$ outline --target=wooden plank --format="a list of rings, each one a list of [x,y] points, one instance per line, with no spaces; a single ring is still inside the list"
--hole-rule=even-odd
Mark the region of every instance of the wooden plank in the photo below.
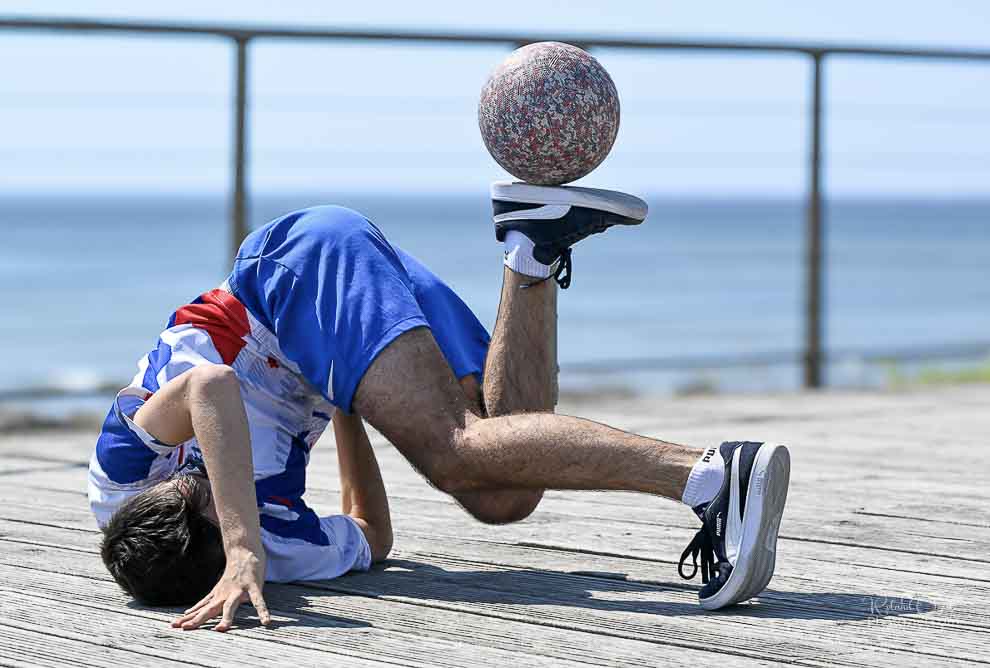
[[[964,603],[985,598],[990,592],[988,580],[951,578],[940,574],[909,574],[872,569],[860,565],[819,561],[812,577],[779,573],[775,578],[772,590],[762,599],[793,599],[803,604],[814,597],[818,606],[831,607],[829,589],[837,593],[843,610],[852,604],[862,613],[886,599],[914,600],[923,595],[918,606],[938,609],[940,619],[985,625],[984,615],[977,615],[970,621],[955,616],[965,614]],[[471,563],[485,561],[491,565],[592,575],[656,585],[695,588],[671,576],[674,570],[664,562],[587,553],[531,544],[511,544],[446,535],[399,531],[397,535],[397,554],[411,559],[419,555],[451,556]],[[0,532],[6,540],[44,544],[95,552],[98,535],[33,525],[0,521]]]
[[[561,411],[612,422],[617,426],[652,433],[651,425],[672,432],[656,434],[672,440],[674,432],[695,433],[700,426],[714,436],[697,441],[706,445],[728,436],[729,426],[752,425],[769,426],[775,434],[781,431],[802,431],[801,425],[809,426],[806,432],[828,427],[827,447],[815,449],[828,453],[841,450],[850,435],[867,428],[868,435],[888,433],[898,436],[892,441],[879,441],[873,446],[898,448],[904,440],[936,437],[939,451],[970,441],[977,442],[979,431],[972,426],[987,426],[989,420],[984,409],[990,399],[990,392],[978,386],[961,389],[932,390],[922,393],[827,393],[811,395],[741,396],[683,399],[645,399],[617,402],[563,405]],[[0,452],[19,453],[30,451],[51,455],[63,447],[81,446],[81,451],[89,452],[95,443],[95,434],[68,432],[50,432],[0,437]],[[798,439],[787,437],[783,441],[799,446]],[[836,429],[836,420],[842,420],[842,429]],[[903,455],[914,456],[908,447]],[[858,443],[851,450],[859,450]],[[917,456],[928,454],[923,450]]]
[[[686,406],[718,402],[727,415],[722,422],[731,425],[734,416],[747,424],[761,418],[758,414],[742,415],[736,404],[770,403],[775,407],[761,409],[765,412],[775,412],[773,425],[791,425],[800,431],[810,422],[816,431],[828,426],[829,435],[823,439],[813,434],[808,443],[794,442],[795,465],[794,486],[787,518],[814,519],[829,518],[833,509],[867,505],[871,512],[936,517],[951,508],[951,517],[965,517],[977,526],[990,526],[990,498],[979,480],[972,478],[972,468],[990,465],[990,453],[980,446],[979,436],[990,427],[985,411],[974,411],[976,401],[959,420],[951,407],[939,406],[939,421],[919,420],[918,415],[930,415],[936,407],[900,406],[901,396],[891,400],[883,395],[866,397],[869,401],[886,405],[884,420],[876,410],[863,412],[857,419],[870,426],[871,436],[848,436],[861,427],[851,417],[838,438],[829,420],[845,417],[846,413],[818,409],[819,404],[829,406],[829,396],[815,402],[815,413],[802,414],[786,407],[803,399],[789,397],[781,400],[740,398],[691,401]],[[0,439],[0,450],[50,461],[70,454],[81,463],[88,459],[94,440],[92,436],[39,435],[24,436],[14,448],[12,438]],[[378,437],[374,436],[391,489],[393,475],[399,479],[398,494],[405,495],[404,483],[425,489],[406,463]],[[310,479],[319,485],[337,479],[331,439],[325,438],[314,450]],[[634,496],[609,494],[595,497],[601,503],[638,504]],[[678,424],[678,414],[669,410],[664,402],[653,402],[660,414],[671,413],[673,423]],[[930,467],[932,450],[939,452],[939,467]],[[882,468],[875,463],[886,452],[896,453],[896,457],[883,458]],[[62,443],[72,443],[71,452],[61,453]],[[944,502],[939,509],[930,504],[933,497]],[[711,439],[679,439],[698,442],[718,442]],[[593,417],[609,419],[608,410]],[[732,428],[719,425],[718,429],[727,434]],[[815,503],[801,503],[805,498]],[[827,487],[829,494],[819,493]],[[758,413],[760,409],[746,409]]]
[[[974,551],[983,553],[990,520],[990,497],[978,481],[962,484],[956,479],[961,475],[971,477],[972,467],[981,465],[979,458],[951,457],[939,469],[938,480],[917,480],[918,474],[887,470],[888,464],[871,469],[830,455],[823,460],[836,470],[830,472],[810,462],[802,466],[799,459],[820,449],[795,450],[795,471],[788,510],[785,520],[785,536],[792,526],[801,539],[816,538],[815,532],[825,529],[842,532],[844,527],[835,525],[849,521],[848,513],[862,511],[873,517],[922,517],[937,523],[943,517],[958,526],[959,518],[965,518],[965,526],[982,529],[967,536],[941,532],[934,537],[961,538],[970,542],[980,539],[982,544],[972,546]],[[640,509],[636,516],[655,516],[657,522],[670,526],[687,526],[693,519],[679,507],[638,495],[590,493],[550,493],[543,509],[567,513],[569,509],[589,517],[614,518],[601,513],[616,505]],[[443,498],[423,484],[394,451],[385,449],[381,457],[389,488],[397,498],[407,497]],[[312,492],[330,491],[331,508],[336,506],[334,451],[321,445],[315,449],[310,475]],[[18,476],[19,485],[28,486],[44,481],[63,480],[66,487],[81,490],[85,488],[85,472],[68,470],[63,472],[43,472]],[[880,523],[875,527],[866,527],[865,532],[873,540],[878,537],[874,529],[888,533],[881,542],[906,536],[902,528]],[[77,454],[81,462],[88,458],[91,442],[85,442],[86,452]],[[851,536],[824,536],[829,540],[855,541]],[[917,470],[928,465],[926,458],[910,465]],[[946,545],[938,551],[946,553],[960,545]],[[870,448],[865,443],[858,451],[869,452]],[[950,475],[946,469],[957,467]]]
[[[5,589],[0,600],[0,627],[15,627],[23,630],[40,629],[56,630],[59,637],[172,661],[171,665],[187,663],[212,666],[243,666],[245,655],[266,665],[293,667],[324,661],[328,656],[351,665],[374,666],[384,663],[403,666],[402,662],[362,657],[363,652],[331,647],[315,648],[292,642],[291,638],[269,637],[252,637],[252,631],[244,628],[227,635],[208,632],[193,633],[172,629],[167,625],[167,614],[148,615],[139,610],[130,610],[122,604],[116,610],[89,602],[70,588],[46,596]],[[21,582],[15,577],[7,577],[8,585],[17,582],[27,589],[33,589],[31,581]],[[44,657],[45,650],[27,651],[27,658]],[[356,632],[350,640],[356,641],[365,636]],[[143,657],[130,665],[145,665]],[[61,665],[76,663],[68,660]],[[55,580],[63,580],[55,576],[49,576]]]
[[[665,664],[688,667],[707,664],[714,654],[685,648],[666,648],[653,643],[616,638],[545,626],[540,626],[418,605],[403,605],[371,597],[363,597],[288,585],[270,586],[266,587],[266,597],[279,624],[271,629],[238,630],[230,636],[277,640],[290,628],[294,637],[320,647],[326,645],[332,648],[335,641],[370,645],[379,641],[368,629],[395,631],[402,634],[410,657],[422,656],[424,648],[433,651],[428,639],[455,640],[459,643],[469,642],[478,649],[464,664],[503,665],[482,663],[494,656],[483,651],[485,647],[500,648],[512,653],[511,660],[528,665],[571,665],[575,662],[635,667],[650,665],[663,655]],[[70,593],[74,601],[86,601],[85,606],[101,612],[84,612],[80,633],[104,635],[103,610],[121,611],[124,598],[113,586],[94,578],[57,574],[47,576],[36,594],[45,601],[61,592]],[[133,636],[138,643],[145,633],[178,635],[183,639],[197,634],[175,632],[164,626],[171,614],[140,608],[126,611],[157,622],[157,630],[151,631],[143,627]],[[11,582],[31,586],[37,577],[36,570],[0,566],[0,573]],[[769,665],[765,662],[729,655],[725,663],[729,666]],[[436,665],[445,665],[454,660],[465,660],[462,654],[451,658],[436,658]],[[313,624],[324,618],[341,620],[337,626]],[[295,624],[290,627],[285,622],[299,618],[312,625]],[[29,610],[44,610],[35,603]],[[42,612],[32,614],[44,618]]]
[[[966,559],[985,560],[990,550],[990,521],[985,525],[979,523],[980,516],[990,513],[990,494],[981,487],[968,489],[948,483],[925,494],[906,492],[913,501],[916,515],[929,520],[925,527],[912,527],[900,520],[911,520],[911,509],[879,507],[857,490],[868,488],[889,498],[892,494],[889,488],[897,485],[899,478],[877,470],[868,481],[848,475],[858,487],[856,492],[843,492],[850,482],[830,486],[831,493],[823,500],[816,487],[825,484],[821,479],[810,483],[796,474],[781,535],[786,539],[850,544],[918,553],[918,535],[925,537],[925,552]],[[696,522],[680,505],[642,495],[611,493],[550,492],[534,518],[546,523],[558,519],[554,514],[588,519],[652,524],[690,529]],[[391,450],[383,459],[383,466],[391,460],[406,469],[406,477],[386,483],[398,509],[408,500],[435,501],[452,505],[448,499],[415,478],[408,466]],[[338,507],[338,490],[319,481],[335,478],[335,462],[332,476],[319,476],[321,469],[330,470],[325,463],[336,455],[316,450],[313,459],[309,497],[315,507]],[[85,490],[85,471],[66,470],[31,473],[18,476],[18,495],[26,488],[53,483],[58,487],[80,491]],[[975,517],[966,510],[974,505],[981,509]],[[970,520],[960,524],[959,516]],[[865,507],[856,501],[872,504]],[[5,486],[0,478],[0,491]]]
[[[492,527],[475,522],[450,503],[440,504],[407,499],[393,505],[394,524],[398,528],[408,526],[417,532],[459,536],[499,542],[541,545],[572,551],[626,556],[672,564],[693,534],[691,529],[648,524],[622,527],[575,517],[552,519],[542,516],[514,525]],[[790,540],[786,532],[778,547],[780,558],[779,572],[783,575],[794,572],[808,572],[822,561],[853,563],[880,570],[895,569],[921,573],[937,573],[968,578],[980,576],[974,570],[974,564],[982,563],[951,553],[940,553],[923,546],[920,550],[914,537],[910,546],[896,549],[876,544],[868,538],[861,543],[840,541]],[[28,504],[0,488],[0,518],[28,521],[37,519],[42,510],[48,523],[90,530],[95,526],[88,510],[79,510],[77,493],[38,492]],[[58,499],[64,499],[76,508],[68,508]],[[319,494],[315,494],[314,505],[319,509]]]
[[[871,425],[867,434],[857,425],[844,425],[841,436],[831,435],[823,439],[817,435],[817,430],[827,424],[816,426],[806,438],[783,438],[799,456],[796,463],[807,463],[805,470],[849,475],[875,468],[877,455],[896,451],[898,458],[884,461],[881,468],[917,475],[919,464],[931,465],[932,452],[937,452],[942,460],[936,470],[927,470],[927,474],[966,478],[974,458],[977,463],[987,462],[988,454],[981,448],[973,449],[979,442],[980,429],[990,426],[990,419],[969,424],[967,431],[952,433],[941,427],[928,434],[918,426],[901,424],[896,428],[881,429]],[[24,459],[35,464],[86,463],[96,442],[93,434],[81,439],[77,434],[27,434],[16,438],[0,436],[0,453],[3,459],[12,458]],[[333,442],[328,433],[314,449],[314,459],[311,466],[320,467],[324,461],[330,471],[336,470],[332,455]],[[705,445],[718,444],[722,436],[674,439],[679,433],[693,434],[698,433],[695,429],[671,434],[657,433],[653,435]],[[411,469],[398,455],[383,459],[383,470],[404,475]],[[394,450],[379,436],[372,433],[372,439],[380,456],[384,453],[395,455]],[[970,477],[962,481],[974,486],[978,482]],[[807,427],[798,425],[798,436],[802,436]],[[966,452],[969,457],[961,461],[955,456]],[[719,432],[730,432],[728,428],[720,427]],[[873,463],[871,467],[864,469],[864,463]],[[603,419],[603,415],[592,415],[597,419]],[[631,426],[619,423],[619,428]]]
[[[139,650],[126,650],[106,645],[88,638],[64,637],[62,630],[52,630],[50,619],[32,629],[0,622],[0,665],[11,666],[63,668],[67,666],[90,666],[96,668],[119,668],[123,666],[140,666],[150,668],[174,668],[186,666],[209,666],[214,664],[179,659],[173,656],[158,656],[144,646]]]
[[[795,662],[804,665],[820,664],[826,658],[831,662],[836,662],[835,652],[850,651],[841,638],[823,642],[819,638],[817,650],[809,648],[806,643],[786,642],[764,624],[759,628],[752,623],[740,639],[740,631],[731,625],[719,634],[706,634],[699,630],[698,620],[679,616],[677,625],[685,628],[680,632],[667,624],[670,618],[658,617],[658,623],[649,626],[646,640],[671,646],[666,649],[654,647],[653,656],[666,658],[668,652],[675,652],[678,657],[684,654],[683,649],[676,646],[686,635],[698,643],[710,648],[714,642],[723,651],[733,655],[740,652],[757,651],[771,654],[778,661]],[[413,599],[415,608],[409,623],[415,624],[417,620],[430,619],[430,614],[422,609],[440,607],[461,613],[455,623],[462,626],[466,606],[441,602],[432,602],[418,596]],[[543,648],[543,629],[561,625],[561,621],[553,617],[548,618],[541,616],[538,629],[514,638],[524,638],[535,647]],[[487,627],[495,619],[511,619],[511,614],[490,604],[482,620]],[[893,657],[877,653],[870,665],[894,665],[905,660],[905,656]],[[600,627],[621,638],[626,633],[631,633],[627,624],[615,619],[613,625]],[[339,599],[334,599],[329,607],[336,612],[340,609]],[[931,660],[932,665],[952,662],[938,660]],[[73,590],[64,584],[58,584],[62,590]],[[395,607],[388,613],[394,617]],[[752,641],[748,636],[757,636]]]
[[[59,586],[33,587],[30,594],[6,590],[0,603],[0,624],[12,623],[29,628],[47,624],[58,626],[64,634],[93,639],[113,647],[153,647],[165,657],[190,658],[221,666],[243,665],[244,655],[264,665],[290,666],[321,664],[331,660],[360,665],[440,666],[451,667],[465,665],[502,665],[514,661],[536,666],[577,665],[572,661],[545,658],[516,644],[511,652],[447,639],[428,638],[410,629],[399,632],[350,618],[328,605],[317,611],[310,603],[313,594],[297,588],[283,588],[272,598],[274,626],[271,630],[242,622],[235,632],[226,635],[207,632],[182,632],[167,625],[175,613],[127,607],[125,598],[112,587],[101,587],[110,592],[109,602],[93,580],[51,574],[46,578]],[[5,574],[8,581],[31,587],[30,571],[13,569]]]
[[[937,574],[907,574],[852,564],[817,561],[812,577],[780,573],[776,575],[771,590],[760,599],[778,605],[803,607],[812,602],[816,606],[855,618],[864,616],[892,601],[925,609],[931,608],[937,621],[987,627],[990,623],[980,610],[974,614],[970,611],[972,602],[990,597],[990,580],[952,578]],[[468,563],[485,563],[497,567],[549,571],[580,576],[590,576],[693,590],[694,586],[672,577],[673,570],[668,563],[566,550],[529,544],[511,544],[446,535],[427,534],[400,530],[397,534],[395,558],[415,559],[434,556],[456,558]],[[0,520],[0,540],[75,550],[95,554],[99,538],[97,532],[65,529],[31,523]]]
[[[916,609],[897,610],[887,617],[864,605],[862,597],[833,596],[833,602],[818,594],[789,602],[773,601],[773,605],[750,605],[734,610],[731,615],[720,615],[718,631],[699,632],[696,620],[701,613],[691,592],[681,588],[662,587],[529,569],[507,570],[480,562],[433,555],[409,555],[421,557],[415,561],[398,562],[405,568],[397,573],[354,574],[338,580],[308,584],[304,587],[369,596],[417,605],[611,635],[617,637],[704,648],[716,641],[740,654],[779,661],[827,656],[833,648],[880,648],[888,652],[916,652],[930,658],[978,660],[973,642],[986,635],[986,629],[967,628],[959,624],[927,623]],[[84,565],[78,556],[62,557],[59,550],[47,550],[44,568],[55,567],[91,578],[108,578],[98,563]],[[946,628],[953,628],[952,640],[946,636]]]
[[[783,528],[784,539],[817,540],[917,551],[919,536],[926,538],[926,550],[959,558],[984,558],[990,551],[990,523],[984,524],[966,512],[966,505],[980,504],[990,508],[990,498],[984,492],[953,495],[943,488],[922,496],[914,495],[914,510],[900,506],[848,503],[814,503],[820,496],[812,486],[797,478],[793,484]],[[592,521],[622,522],[632,525],[644,524],[689,530],[696,527],[696,520],[679,504],[639,494],[588,492],[556,492],[550,491],[533,517],[533,521],[546,522],[574,517]],[[65,470],[19,475],[16,491],[0,482],[0,495],[24,498],[27,489],[43,491],[65,490],[83,496],[85,488],[84,471]],[[449,498],[419,481],[393,480],[386,483],[397,513],[409,503],[429,502],[456,507]],[[308,499],[314,507],[331,512],[339,506],[339,491],[334,484],[310,483]],[[320,476],[310,474],[310,480],[319,480]]]
[[[784,440],[794,453],[793,484],[780,547],[781,558],[772,589],[753,604],[717,615],[718,625],[700,623],[693,591],[676,579],[671,563],[693,532],[693,518],[677,505],[633,494],[551,492],[531,521],[509,527],[486,527],[471,520],[442,495],[429,488],[382,438],[372,435],[392,497],[397,531],[396,559],[388,571],[272,590],[284,607],[315,617],[344,614],[385,633],[364,638],[388,661],[392,638],[425,633],[427,641],[508,654],[514,661],[575,662],[651,665],[657,661],[710,664],[713,638],[721,650],[718,661],[757,659],[813,665],[903,665],[990,661],[984,650],[989,626],[980,604],[988,598],[987,549],[990,545],[990,498],[979,475],[990,463],[984,435],[990,431],[990,388],[952,388],[896,394],[840,393],[770,397],[735,397],[574,405],[563,410],[679,442],[714,444],[726,437]],[[94,552],[98,538],[85,502],[85,466],[94,443],[94,433],[0,435],[0,518],[0,572],[18,582],[21,596],[59,601],[64,590],[78,591],[96,621],[106,614],[144,615],[148,612],[124,608]],[[309,501],[327,512],[338,506],[333,441],[325,437],[313,452]],[[338,630],[317,625],[296,637],[298,651],[326,651],[326,637]],[[414,658],[428,656],[418,637],[411,641]],[[237,648],[229,656],[244,659]]]
[[[473,616],[461,608],[433,604],[428,601],[420,600],[411,605],[404,605],[400,602],[378,600],[376,604],[371,603],[377,599],[342,596],[329,590],[317,593],[313,591],[314,587],[305,587],[308,604],[307,612],[318,615],[321,610],[330,611],[335,615],[341,615],[346,608],[348,616],[355,614],[362,619],[368,615],[368,606],[389,605],[381,618],[391,624],[403,621],[419,633],[434,634],[438,628],[443,628],[436,616],[445,613],[456,628],[464,627],[465,621],[478,632],[479,625],[470,623],[476,619],[482,629],[498,628],[513,623],[497,610],[483,616]],[[103,608],[102,600],[106,597],[106,587],[100,588],[98,582],[89,578],[77,578],[71,579],[63,574],[47,575],[38,597],[59,597],[68,591],[74,599],[87,601],[86,606],[98,610]],[[650,656],[655,660],[669,656],[679,659],[690,659],[695,665],[708,663],[711,659],[690,650],[677,646],[678,637],[676,633],[673,638],[668,638],[666,642],[674,645],[653,642]],[[541,649],[545,646],[543,635],[547,629],[556,629],[556,633],[560,632],[557,623],[528,625],[522,635],[502,636],[510,641]],[[579,634],[574,638],[573,631],[568,645],[571,652],[584,656],[591,645],[609,647],[615,642],[615,638],[595,635],[595,640],[589,643],[589,634]],[[274,586],[266,588],[266,595],[278,604],[279,598],[295,587]],[[731,660],[740,650],[738,644],[721,648],[729,654],[731,665],[736,664]],[[812,656],[798,662],[807,665],[815,665],[820,662]],[[485,634],[483,630],[477,637],[472,637],[475,643],[485,642]],[[8,578],[15,582],[21,580],[16,573],[12,575],[5,573]],[[794,654],[797,648],[791,647],[792,658],[800,658],[800,654]],[[319,643],[325,634],[319,634],[312,639]],[[356,608],[347,607],[350,601],[356,602]],[[103,613],[87,612],[95,618]],[[644,658],[640,652],[638,666],[642,664]],[[612,663],[614,657],[608,656],[607,662]],[[621,635],[621,629],[612,633]],[[419,643],[418,638],[408,642]],[[369,642],[375,639],[367,638]]]

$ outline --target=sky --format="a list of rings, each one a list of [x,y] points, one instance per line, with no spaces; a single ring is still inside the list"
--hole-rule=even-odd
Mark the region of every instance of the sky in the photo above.
[[[233,49],[216,38],[115,37],[3,31],[0,44],[0,193],[73,193],[224,192],[229,183]],[[250,48],[250,184],[253,192],[473,191],[505,175],[485,152],[476,124],[477,95],[491,69],[508,54],[508,48],[260,41]],[[990,49],[990,3],[982,2],[633,2],[416,2],[337,3],[305,1],[167,2],[0,0],[0,15],[60,16],[326,27],[380,27],[694,38],[799,40],[866,44]],[[579,183],[652,194],[787,196],[803,193],[807,181],[809,62],[805,57],[595,50],[619,87],[623,114],[619,137],[606,163]],[[825,65],[826,191],[833,195],[990,196],[990,63],[977,64],[835,57]]]

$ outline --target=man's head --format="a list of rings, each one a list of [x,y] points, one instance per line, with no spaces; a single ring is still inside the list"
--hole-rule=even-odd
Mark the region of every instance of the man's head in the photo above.
[[[121,505],[105,528],[100,555],[111,574],[122,589],[143,604],[159,606],[188,605],[196,602],[208,594],[221,576],[225,566],[225,557],[220,531],[215,521],[209,484],[205,479],[194,475],[182,475],[159,484],[133,497]]]

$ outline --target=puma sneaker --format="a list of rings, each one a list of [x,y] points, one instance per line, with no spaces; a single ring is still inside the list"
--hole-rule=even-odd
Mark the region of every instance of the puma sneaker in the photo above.
[[[504,242],[506,231],[519,230],[534,243],[533,258],[546,265],[557,265],[554,276],[562,288],[569,287],[571,267],[570,249],[572,245],[592,234],[603,232],[613,225],[637,225],[643,222],[648,212],[648,205],[637,197],[616,191],[568,186],[541,186],[518,182],[494,182],[491,187],[496,239]]]
[[[698,573],[700,556],[703,585],[699,593],[700,604],[704,609],[715,610],[752,598],[764,590],[770,581],[774,572],[777,537],[789,485],[790,459],[787,448],[778,444],[747,442],[725,442],[719,448],[725,463],[725,475],[719,492],[712,501],[693,508],[703,525],[681,556],[678,568],[680,576],[689,580]],[[694,570],[685,575],[684,566],[690,555]]]

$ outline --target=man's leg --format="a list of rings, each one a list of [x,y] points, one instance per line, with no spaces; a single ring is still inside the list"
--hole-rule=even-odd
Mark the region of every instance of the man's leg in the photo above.
[[[553,412],[556,396],[556,285],[549,281],[542,281],[504,268],[499,310],[485,366],[483,395],[486,415],[492,417],[518,413]],[[533,512],[542,498],[542,490],[505,489],[467,492],[454,495],[463,507],[481,521],[498,524],[522,520]]]
[[[703,451],[630,434],[588,420],[537,412],[510,414],[520,394],[511,391],[511,383],[546,370],[553,362],[551,355],[525,360],[531,349],[509,350],[512,332],[522,332],[526,320],[508,316],[515,294],[503,301],[492,359],[492,399],[506,414],[483,416],[480,405],[463,394],[429,329],[412,329],[392,341],[366,370],[354,396],[353,405],[438,487],[456,496],[489,490],[511,495],[517,489],[605,489],[649,492],[685,502],[700,516],[702,527],[680,557],[679,573],[690,580],[697,573],[699,556],[703,581],[698,600],[706,609],[715,609],[748,599],[762,591],[773,576],[777,536],[787,492],[790,466],[787,448],[773,443],[731,442]],[[525,274],[549,278],[554,265],[553,277],[564,289],[571,283],[571,244],[618,224],[638,224],[646,216],[646,203],[622,193],[580,188],[553,188],[507,183],[493,185],[496,237],[506,242],[506,266]],[[552,384],[536,382],[534,392],[543,389],[553,407]],[[502,297],[516,279],[507,272]],[[682,570],[689,555],[695,567],[689,575]],[[553,378],[552,371],[535,378]],[[530,304],[539,312],[540,301]]]
[[[557,287],[552,281],[535,279],[504,267],[503,282],[498,315],[486,363],[484,385],[484,397],[487,414],[492,417],[525,412],[553,412],[556,401],[556,348],[557,330],[556,315]]]
[[[695,486],[694,469],[718,454],[719,468],[724,464],[726,480],[709,501],[693,507],[703,525],[681,555],[678,572],[689,580],[699,572],[698,557],[704,585],[699,592],[699,602],[705,609],[717,609],[751,598],[764,590],[774,573],[777,537],[786,497],[790,467],[787,449],[773,444],[737,442],[702,451],[634,435],[588,420],[549,413],[531,413],[484,418],[474,412],[427,327],[406,331],[385,348],[361,379],[353,406],[439,488],[453,495],[492,489],[590,489],[642,491],[684,501],[685,487]],[[686,574],[682,567],[690,556],[694,569]]]
[[[690,470],[703,452],[699,450],[631,434],[585,419],[548,413],[531,413],[484,418],[471,411],[469,404],[428,328],[418,328],[399,336],[377,357],[360,382],[354,401],[354,409],[396,446],[435,486],[450,494],[493,489],[606,489],[648,492],[680,501]]]
[[[555,289],[549,280],[555,260],[560,265],[554,277],[563,288],[570,284],[570,246],[582,238],[616,225],[636,225],[646,217],[646,204],[623,193],[577,188],[549,188],[519,184],[495,183],[492,192],[496,237],[506,242],[504,281],[499,316],[485,369],[485,400],[488,416],[482,416],[460,390],[430,331],[410,331],[393,341],[368,368],[354,395],[354,408],[389,439],[438,487],[465,500],[474,491],[526,489],[538,494],[543,488],[640,490],[678,499],[692,467],[702,452],[622,432],[594,422],[546,413],[553,409],[555,368]]]

